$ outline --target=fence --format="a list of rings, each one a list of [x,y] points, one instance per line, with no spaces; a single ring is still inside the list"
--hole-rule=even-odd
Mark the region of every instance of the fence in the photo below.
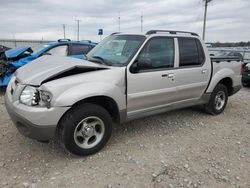
[[[11,48],[17,47],[24,46],[34,47],[42,44],[46,44],[50,42],[51,42],[53,41],[43,40],[28,40],[12,39],[0,39],[0,45],[1,45]]]

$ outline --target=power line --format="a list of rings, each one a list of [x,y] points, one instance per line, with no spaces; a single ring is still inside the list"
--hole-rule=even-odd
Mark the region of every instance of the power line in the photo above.
[[[204,16],[203,29],[203,36],[202,37],[205,42],[205,37],[206,27],[206,23],[207,13],[207,9],[208,3],[209,3],[213,0],[202,0],[205,1],[205,7]]]
[[[79,26],[80,20],[78,19],[76,19],[77,27],[77,41],[79,41]]]
[[[65,24],[62,24],[63,28],[63,32],[64,40],[66,38],[65,31]]]

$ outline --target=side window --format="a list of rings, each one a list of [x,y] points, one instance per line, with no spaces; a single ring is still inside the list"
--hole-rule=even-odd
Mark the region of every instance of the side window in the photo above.
[[[194,38],[188,38],[180,37],[182,38],[178,38],[179,50],[179,65],[180,67],[185,66],[191,66],[200,65],[204,62],[205,58],[205,57],[202,46],[201,47],[200,41]]]
[[[140,54],[138,58],[138,63],[143,62],[147,62],[148,66],[143,69],[152,69],[169,68],[174,66],[174,39],[172,38],[160,37],[156,37],[151,39],[150,39],[144,47]]]
[[[89,48],[92,46],[86,45],[72,44],[71,47],[71,51],[70,55],[79,55],[86,54],[93,48]]]
[[[46,52],[52,55],[59,56],[67,56],[68,52],[68,46],[66,45],[60,45],[62,46],[58,46],[53,48]]]

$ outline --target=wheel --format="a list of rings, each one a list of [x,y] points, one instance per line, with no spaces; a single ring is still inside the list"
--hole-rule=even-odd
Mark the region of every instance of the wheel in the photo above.
[[[227,104],[228,98],[228,91],[226,86],[222,84],[218,84],[215,88],[210,97],[210,98],[209,102],[205,105],[205,111],[208,113],[215,115],[219,114],[223,112]]]
[[[101,150],[105,145],[109,139],[111,135],[112,131],[112,119],[110,115],[107,110],[100,106],[94,104],[87,103],[80,105],[76,106],[68,112],[62,119],[59,124],[61,131],[59,131],[59,136],[61,141],[66,149],[70,152],[74,154],[84,156],[93,154]]]

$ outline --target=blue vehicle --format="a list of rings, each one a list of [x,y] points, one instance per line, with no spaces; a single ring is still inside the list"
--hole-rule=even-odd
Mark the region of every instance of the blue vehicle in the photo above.
[[[0,60],[0,87],[6,87],[8,84],[11,78],[13,73],[19,68],[32,61],[44,55],[67,56],[73,57],[75,58],[84,59],[86,54],[94,47],[98,43],[96,43],[89,41],[81,41],[77,42],[75,41],[71,41],[68,39],[61,39],[57,41],[59,42],[52,42],[48,44],[40,46],[36,47],[38,48],[31,49],[31,47],[19,47],[8,50],[4,52],[4,56]]]

